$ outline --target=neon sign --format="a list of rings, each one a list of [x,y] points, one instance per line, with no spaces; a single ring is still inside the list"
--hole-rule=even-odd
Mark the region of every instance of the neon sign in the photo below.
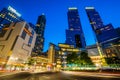
[[[16,15],[20,17],[22,15],[15,10],[15,9],[10,6],[8,6],[8,10],[16,14]]]

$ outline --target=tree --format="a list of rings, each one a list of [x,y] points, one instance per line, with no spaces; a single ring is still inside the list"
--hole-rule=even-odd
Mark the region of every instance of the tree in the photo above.
[[[107,57],[109,58],[105,58],[105,59],[108,65],[109,64],[120,64],[120,59],[117,57]]]
[[[67,57],[67,63],[70,64],[75,64],[76,60],[77,62],[78,57],[77,53],[73,52],[72,54],[68,54]]]
[[[79,58],[81,64],[84,65],[93,65],[93,63],[89,56],[88,57],[88,53],[84,52],[81,52],[80,56],[80,60]]]
[[[67,57],[67,62],[68,64],[72,64],[85,65],[93,65],[93,63],[88,55],[89,54],[85,52],[81,52],[79,56],[77,53],[73,52],[72,54],[68,54]]]
[[[33,58],[28,58],[28,65],[35,65],[33,64],[37,61]]]

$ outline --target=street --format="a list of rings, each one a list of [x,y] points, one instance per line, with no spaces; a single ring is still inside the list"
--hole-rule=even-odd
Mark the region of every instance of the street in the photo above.
[[[39,73],[35,73],[23,72],[10,75],[2,76],[1,75],[0,80],[120,80],[120,75],[118,74],[110,74],[102,73],[88,72],[75,72],[64,71],[60,72],[49,72]]]

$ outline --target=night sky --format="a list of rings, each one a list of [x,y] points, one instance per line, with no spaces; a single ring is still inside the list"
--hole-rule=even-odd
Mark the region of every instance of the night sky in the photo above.
[[[86,41],[86,44],[89,45],[94,44],[95,42],[93,35],[92,29],[89,23],[89,21],[86,14],[85,9],[86,6],[91,6],[95,7],[95,8],[99,13],[104,23],[105,24],[112,23],[115,28],[118,27],[120,27],[120,0],[0,0],[0,11],[3,8],[8,6],[9,5],[13,7],[15,9],[20,13],[22,14],[22,18],[26,20],[28,22],[32,22],[30,23],[36,24],[36,23],[38,16],[42,14],[43,12],[45,15],[47,20],[46,24],[45,35],[45,42],[44,51],[48,50],[49,42],[55,43],[53,44],[64,43],[66,38],[65,34],[65,30],[68,29],[67,15],[68,7],[77,7],[79,11],[80,18],[82,26]]]

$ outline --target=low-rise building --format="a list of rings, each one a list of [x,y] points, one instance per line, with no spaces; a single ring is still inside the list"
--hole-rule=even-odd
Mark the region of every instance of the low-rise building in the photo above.
[[[91,45],[86,47],[88,54],[88,55],[91,59],[93,63],[97,66],[101,66],[102,63],[100,55],[98,50],[98,46],[95,44],[93,45]],[[102,50],[103,49],[99,50],[102,51]],[[103,54],[102,53],[102,55],[103,55]]]

